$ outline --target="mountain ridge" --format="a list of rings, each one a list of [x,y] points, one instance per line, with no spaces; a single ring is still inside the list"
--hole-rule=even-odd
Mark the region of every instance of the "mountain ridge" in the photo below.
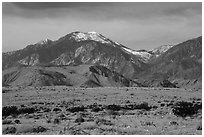
[[[3,86],[57,86],[61,85],[79,87],[108,87],[106,86],[115,87],[124,87],[141,86],[140,84],[130,79],[126,78],[120,74],[116,72],[110,70],[103,66],[97,65],[80,65],[76,67],[70,66],[63,66],[58,67],[54,66],[25,66],[9,68],[3,72],[2,83]]]
[[[198,84],[202,82],[202,36],[182,42],[174,46],[168,50],[163,54],[156,59],[150,60],[149,64],[151,67],[147,69],[138,76],[139,78],[144,80],[150,85],[160,84],[159,83],[159,82],[165,80],[163,79],[167,79],[179,85],[182,85],[182,83],[195,83],[194,81],[199,82],[197,83],[200,87],[200,84]]]
[[[75,32],[71,32],[55,41],[47,39],[43,41],[38,42],[35,44],[31,44],[20,50],[9,52],[3,53],[2,60],[2,69],[5,70],[17,66],[67,66],[65,65],[73,66],[84,65],[82,64],[95,66],[99,65],[103,66],[120,74],[127,78],[134,79],[139,79],[144,80],[141,78],[160,79],[169,79],[173,80],[181,77],[185,78],[196,79],[202,72],[200,64],[202,64],[202,36],[180,43],[176,45],[163,45],[154,49],[148,51],[146,50],[134,50],[123,45],[113,41],[99,33],[95,32],[83,32],[77,31]],[[192,75],[196,74],[194,78],[186,77],[188,73]],[[170,61],[174,58],[176,63]],[[188,54],[188,51],[192,51],[192,54]],[[198,58],[195,54],[199,54]],[[181,59],[185,56],[185,60]],[[188,68],[187,72],[185,68]],[[177,75],[172,75],[175,73]]]
[[[106,38],[100,34],[94,32],[88,33],[76,32],[72,32],[62,37],[57,40],[50,43],[51,44],[40,45],[36,44],[27,46],[27,47],[21,50],[16,51],[11,54],[7,55],[3,52],[3,69],[5,69],[16,65],[16,64],[25,65],[32,65],[48,63],[55,63],[55,65],[62,65],[60,64],[56,64],[56,60],[61,63],[64,62],[63,65],[68,64],[71,62],[76,65],[79,65],[83,63],[100,64],[104,65],[110,69],[114,69],[114,70],[127,76],[128,77],[133,77],[133,72],[141,71],[141,67],[145,66],[145,63],[134,55],[126,52],[122,49],[123,45],[118,43],[114,42],[108,38]],[[130,66],[131,70],[131,73],[125,72],[129,74],[124,74],[126,66]],[[60,56],[64,56],[71,60],[60,61]],[[117,66],[118,62],[122,62],[122,66],[118,65]],[[37,58],[32,58],[35,56]],[[77,34],[79,34],[79,38],[78,36]],[[77,39],[75,36],[77,35]],[[82,35],[86,37],[82,37]]]

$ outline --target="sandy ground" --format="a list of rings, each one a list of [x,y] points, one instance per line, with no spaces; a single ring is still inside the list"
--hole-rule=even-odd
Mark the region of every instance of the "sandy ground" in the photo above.
[[[152,88],[140,88],[136,87],[130,88],[76,88],[62,86],[48,87],[3,88],[2,99],[2,107],[9,106],[16,106],[19,108],[35,108],[35,111],[31,113],[23,113],[14,115],[4,116],[2,120],[3,122],[2,128],[3,134],[62,134],[78,134],[87,135],[91,134],[98,135],[104,134],[113,135],[129,135],[133,134],[146,135],[153,134],[158,135],[162,134],[169,135],[174,134],[178,135],[185,134],[201,135],[203,130],[198,128],[201,124],[202,118],[201,109],[197,115],[184,117],[177,116],[173,113],[172,108],[177,102],[184,101],[195,103],[202,103],[202,91],[195,91],[184,89]],[[139,108],[135,109],[123,109],[132,104],[141,104],[145,102],[150,106],[150,109],[143,109]],[[17,119],[21,122],[16,122]],[[11,121],[9,122],[4,122],[5,121]],[[122,108],[117,108],[119,106]]]

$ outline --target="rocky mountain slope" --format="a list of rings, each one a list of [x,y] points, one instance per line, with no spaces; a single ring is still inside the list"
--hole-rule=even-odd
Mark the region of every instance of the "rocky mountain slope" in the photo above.
[[[163,45],[161,46],[160,46],[156,48],[149,51],[149,53],[150,53],[156,56],[157,57],[164,53],[174,46],[175,45]]]
[[[181,83],[196,83],[201,82],[202,78],[202,37],[199,37],[194,39],[188,40],[172,47],[160,56],[148,62],[148,66],[152,66],[140,74],[139,73],[138,78],[142,78],[144,80],[154,83],[161,80],[168,79],[176,83],[181,85]]]
[[[130,79],[124,77],[116,72],[110,70],[103,66],[97,65],[93,66],[89,65],[81,65],[77,66],[69,66],[53,67],[31,66],[26,66],[16,67],[10,68],[4,71],[3,72],[2,77],[2,82],[3,86],[51,86],[62,85],[80,87],[121,87],[126,86],[124,87],[135,86],[141,86],[140,84],[135,82]]]
[[[93,64],[97,64],[102,65],[123,75],[130,78],[134,76],[134,74],[140,72],[147,67],[146,63],[142,59],[130,52],[124,49],[128,49],[128,48],[120,44],[109,39],[98,33],[94,32],[82,33],[84,32],[72,32],[61,38],[55,41],[47,40],[46,41],[27,46],[26,48],[13,52],[3,53],[3,70],[15,66],[24,65],[28,65],[30,66],[46,64],[59,65],[70,65]]]
[[[178,84],[176,85],[183,85],[185,83],[189,83],[188,80],[192,83],[192,81],[201,81],[202,67],[202,37],[200,37],[190,40],[184,42],[177,45],[163,45],[157,48],[153,49],[149,51],[145,50],[134,50],[127,47],[111,40],[98,33],[94,32],[81,32],[77,31],[68,34],[54,41],[48,39],[29,45],[23,49],[11,52],[3,53],[2,60],[2,67],[4,71],[8,71],[6,70],[13,67],[22,68],[22,66],[30,66],[41,67],[45,66],[61,68],[60,67],[72,66],[75,67],[81,65],[103,66],[107,69],[102,69],[109,73],[107,70],[111,72],[117,73],[126,78],[130,79],[134,79],[143,85],[150,86],[154,86],[161,85],[161,81],[167,80],[173,82]],[[58,77],[58,74],[54,74],[53,78]],[[98,77],[99,83],[102,83]],[[57,84],[53,80],[54,85]]]

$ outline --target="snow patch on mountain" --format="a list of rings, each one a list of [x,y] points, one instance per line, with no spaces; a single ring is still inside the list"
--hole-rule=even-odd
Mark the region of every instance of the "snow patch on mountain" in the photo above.
[[[123,49],[129,53],[133,53],[132,54],[140,57],[143,62],[148,62],[152,55],[153,54],[151,54],[146,51],[137,51],[123,47],[121,48]]]
[[[99,42],[104,43],[110,44],[111,42],[106,38],[100,34],[96,32],[92,31],[93,32],[86,32],[88,33],[82,32],[74,32],[71,37],[72,38],[73,38],[78,42],[87,40],[91,40]]]
[[[42,40],[35,44],[40,45],[44,45],[49,43],[50,42],[52,41],[48,39],[44,39],[46,40]]]
[[[154,49],[153,49],[149,51],[157,56],[159,56],[159,55],[164,53],[168,50],[174,46],[175,45],[163,45],[161,46]]]

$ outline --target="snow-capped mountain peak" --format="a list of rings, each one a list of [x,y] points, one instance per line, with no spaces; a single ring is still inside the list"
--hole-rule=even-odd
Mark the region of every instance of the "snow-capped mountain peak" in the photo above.
[[[76,41],[81,42],[79,41],[91,40],[99,42],[104,43],[110,44],[111,42],[106,38],[100,34],[94,31],[89,32],[85,33],[87,32],[76,32],[72,33],[71,39],[72,38],[74,38]]]
[[[94,31],[90,31],[90,32],[87,33],[89,34],[98,34],[98,33]]]
[[[46,47],[50,45],[53,41],[49,39],[44,39],[46,40],[42,40],[34,44],[31,44],[27,46],[26,47],[27,51],[29,49],[38,49],[45,46]]]
[[[49,39],[44,39],[46,40],[42,40],[35,44],[40,45],[48,44],[48,43],[52,41]]]

